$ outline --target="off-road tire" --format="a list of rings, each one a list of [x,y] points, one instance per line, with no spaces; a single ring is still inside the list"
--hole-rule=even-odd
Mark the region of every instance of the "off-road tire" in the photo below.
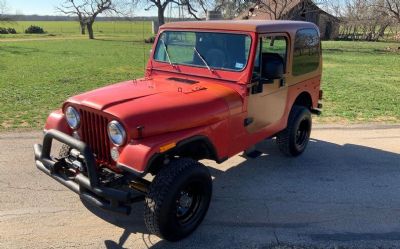
[[[277,135],[276,140],[278,146],[281,152],[288,156],[294,157],[298,156],[304,152],[308,144],[311,132],[312,122],[311,113],[309,109],[305,107],[295,105],[290,112],[287,127]],[[302,133],[300,139],[298,139],[298,132]]]
[[[169,241],[177,241],[191,234],[196,229],[203,219],[207,212],[211,198],[212,192],[212,180],[208,169],[202,164],[194,160],[186,158],[174,160],[168,165],[161,169],[154,179],[150,186],[147,194],[145,198],[144,217],[145,224],[149,232]],[[192,211],[193,217],[189,216],[188,221],[184,223],[178,217],[178,211],[180,199],[184,189],[188,188],[188,186],[194,186],[195,192],[199,192],[199,199],[196,211]],[[190,207],[191,205],[196,202],[190,202]]]

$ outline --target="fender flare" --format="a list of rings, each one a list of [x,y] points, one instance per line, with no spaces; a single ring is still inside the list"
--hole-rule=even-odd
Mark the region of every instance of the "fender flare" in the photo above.
[[[146,166],[145,174],[146,173],[150,172],[153,170],[158,170],[158,169],[161,165],[156,163],[161,159],[165,159],[168,155],[172,155],[176,154],[188,145],[192,143],[203,143],[205,144],[208,151],[208,154],[207,159],[210,159],[216,161],[217,163],[221,163],[225,161],[227,158],[219,158],[216,150],[214,145],[207,136],[203,135],[196,135],[184,139],[178,142],[175,147],[169,150],[162,153],[154,153],[151,157]]]

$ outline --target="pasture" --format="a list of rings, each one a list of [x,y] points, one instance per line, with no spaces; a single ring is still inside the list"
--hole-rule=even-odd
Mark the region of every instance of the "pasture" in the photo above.
[[[49,112],[59,107],[64,100],[70,96],[91,89],[116,82],[142,76],[150,45],[144,43],[142,39],[150,36],[151,22],[96,22],[95,29],[96,40],[91,40],[79,34],[79,24],[72,22],[18,22],[0,26],[15,27],[19,33],[30,25],[38,25],[44,28],[47,33],[42,35],[28,35],[24,34],[8,35],[0,35],[0,130],[4,130],[24,128],[29,129],[42,127]],[[324,73],[323,77],[324,101],[323,115],[316,120],[319,122],[400,122],[400,44],[383,42],[348,42],[328,41],[323,43],[324,59]]]
[[[0,38],[25,38],[35,36],[28,34],[23,34],[24,32],[29,26],[34,25],[42,27],[47,34],[47,36],[53,37],[56,36],[63,37],[68,36],[66,37],[76,36],[80,37],[80,27],[78,23],[73,21],[20,21],[18,22],[13,22],[4,24],[0,24],[0,26],[15,28],[15,30],[20,34],[14,35],[0,35]],[[132,38],[142,38],[143,34],[148,36],[151,31],[151,23],[146,21],[100,21],[94,23],[93,29],[97,36],[112,35],[128,35]]]

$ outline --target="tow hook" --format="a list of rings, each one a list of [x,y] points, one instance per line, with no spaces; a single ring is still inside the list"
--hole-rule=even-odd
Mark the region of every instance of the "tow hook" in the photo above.
[[[86,167],[84,163],[84,158],[78,150],[74,149],[73,148],[70,152],[70,155],[66,159],[67,165],[68,163],[71,167],[80,172],[86,172]]]

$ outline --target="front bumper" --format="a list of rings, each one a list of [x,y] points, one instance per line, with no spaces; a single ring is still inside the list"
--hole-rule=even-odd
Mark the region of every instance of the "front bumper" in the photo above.
[[[133,190],[123,190],[105,186],[99,179],[98,173],[96,167],[95,159],[88,145],[66,134],[56,130],[50,130],[44,133],[43,145],[37,144],[34,145],[35,162],[38,169],[39,169],[71,190],[80,195],[82,199],[93,205],[101,208],[107,210],[128,215],[130,214],[130,204],[134,202],[143,200],[144,194]],[[78,150],[83,157],[87,174],[78,173],[71,177],[71,176],[65,173],[69,168],[65,162],[52,159],[50,155],[53,139],[65,144],[74,149]]]

